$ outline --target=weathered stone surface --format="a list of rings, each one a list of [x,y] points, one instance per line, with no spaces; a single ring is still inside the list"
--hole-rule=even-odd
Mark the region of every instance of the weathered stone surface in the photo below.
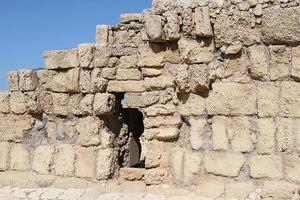
[[[96,157],[96,155],[93,149],[85,148],[80,148],[76,150],[75,172],[75,174],[77,177],[88,178],[93,178],[95,175]]]
[[[295,200],[299,198],[299,186],[295,184],[290,183],[283,181],[265,181],[264,184],[262,192],[261,197],[262,200],[288,200],[292,199]]]
[[[300,47],[293,47],[291,51],[292,60],[292,64],[291,75],[295,80],[299,81],[300,79]]]
[[[50,90],[54,92],[78,92],[79,90],[79,78],[80,72],[79,68],[73,68],[75,69],[71,69],[65,72],[60,72],[56,73],[50,81],[49,86]]]
[[[267,47],[260,45],[254,45],[248,48],[249,52],[250,62],[250,72],[251,76],[257,79],[262,79],[264,80],[268,78],[268,71],[269,65],[268,60]]]
[[[195,9],[195,12],[194,17],[195,23],[196,35],[200,37],[212,37],[213,35],[212,27],[211,25],[209,13],[209,8],[207,7],[199,7]]]
[[[179,132],[178,128],[157,128],[153,129],[147,129],[145,130],[145,134],[150,135],[158,140],[165,141],[170,141],[174,140],[178,138]]]
[[[290,181],[299,183],[300,181],[300,176],[298,172],[299,172],[300,166],[300,158],[296,155],[284,155],[284,162],[285,174],[285,178],[289,180]]]
[[[168,172],[164,169],[149,169],[145,171],[144,180],[147,186],[148,185],[156,185],[160,184],[167,178]]]
[[[128,69],[137,68],[138,56],[136,55],[132,55],[128,56],[122,56],[119,61],[119,64],[117,66],[118,69]]]
[[[109,31],[109,26],[107,25],[97,25],[96,28],[96,43],[101,44],[101,45],[106,44],[108,43]]]
[[[39,82],[38,83],[38,78],[36,72],[36,70],[22,69],[23,70],[18,70],[19,82],[19,90],[24,91],[31,91],[35,90],[38,86]]]
[[[233,181],[235,182],[231,182],[226,185],[225,194],[226,198],[244,199],[246,199],[250,194],[252,192],[255,190],[255,185],[254,183],[250,181],[243,182]]]
[[[279,115],[280,109],[279,104],[280,104],[279,100],[279,96],[280,88],[279,84],[271,82],[265,82],[263,83],[259,83],[258,86],[257,90],[258,102],[258,115],[261,117],[275,117]]]
[[[96,43],[94,52],[94,56],[93,63],[94,67],[100,67],[98,68],[108,67],[109,65],[110,57],[112,53],[112,47],[108,45],[104,45],[102,44]]]
[[[115,97],[113,94],[103,93],[97,93],[96,95],[95,93],[94,103],[93,108],[94,106],[94,114],[97,115],[108,115],[112,113],[114,109],[115,105]]]
[[[205,99],[199,95],[197,95],[192,93],[187,95],[182,95],[178,107],[178,111],[180,115],[185,116],[196,116],[203,115],[206,113],[205,108]]]
[[[162,75],[162,76],[150,78],[146,77],[144,83],[144,84],[146,91],[161,90],[165,89],[169,87],[173,87],[174,85],[174,78],[171,76],[166,75]]]
[[[147,169],[159,167],[161,162],[162,154],[164,152],[160,151],[163,149],[163,143],[158,141],[157,141],[153,140],[155,141],[150,141],[147,145],[147,150],[148,154],[146,156],[145,162],[145,166]]]
[[[50,172],[50,166],[53,161],[54,153],[55,149],[54,146],[47,145],[43,145],[38,147],[37,147],[34,154],[32,164],[32,170],[33,170],[41,174],[49,174]]]
[[[100,144],[100,129],[102,128],[103,124],[103,122],[97,117],[87,116],[89,117],[82,118],[78,120],[78,122],[75,127],[79,134],[78,140],[81,145],[84,146],[96,146]]]
[[[257,139],[256,149],[258,154],[272,154],[275,150],[275,138],[276,128],[274,119],[270,118],[260,118],[259,120],[258,118],[257,124],[258,128]]]
[[[22,114],[26,113],[27,109],[27,99],[24,93],[17,91],[18,92],[14,92],[10,93],[10,107],[12,112],[16,114]]]
[[[207,120],[202,118],[198,119],[192,118],[190,118],[189,122],[191,127],[190,128],[190,140],[191,146],[193,150],[198,150],[203,147],[203,139],[205,132],[205,127],[207,124]]]
[[[227,134],[227,117],[223,116],[214,116],[212,120],[212,134],[213,149],[216,150],[228,150],[229,144],[228,144],[229,142]]]
[[[290,118],[278,118],[276,119],[277,133],[276,131],[277,150],[280,152],[289,152],[289,153],[293,152],[295,136],[294,133],[293,124],[293,120]]]
[[[209,69],[208,65],[202,64],[198,65],[191,65],[189,66],[190,82],[190,90],[194,93],[199,93],[208,91],[209,85]]]
[[[272,7],[264,9],[262,20],[262,33],[264,42],[268,44],[300,44],[300,25],[299,21],[300,11],[299,7],[291,8],[287,8],[283,9],[278,6],[272,6]],[[274,13],[278,13],[275,16]]]
[[[94,95],[92,94],[88,94],[84,96],[81,94],[73,94],[75,95],[71,95],[68,104],[68,112],[75,115],[79,115],[79,116],[88,114],[91,115],[93,114],[93,109]]]
[[[107,180],[107,179],[112,177],[115,171],[116,163],[117,156],[115,150],[111,148],[106,148],[108,149],[99,150],[98,152],[96,164],[96,178],[99,180]]]
[[[57,146],[57,152],[54,158],[54,167],[55,173],[56,175],[65,176],[72,176],[74,172],[75,154],[72,145],[68,144],[61,144]]]
[[[0,90],[0,112],[3,113],[9,113],[10,111],[10,105],[9,101],[10,97],[8,92],[1,92]]]
[[[21,171],[29,170],[30,168],[30,157],[29,150],[22,144],[15,144],[11,147],[10,156],[10,168],[14,170],[23,170]]]
[[[109,81],[107,91],[110,92],[141,92],[145,91],[144,85],[144,81]]]
[[[290,82],[282,82],[281,87],[282,85],[281,92],[280,105],[282,113],[283,116],[288,117],[300,117],[300,101],[299,97],[300,89],[300,83]]]
[[[121,14],[120,17],[120,22],[124,24],[127,24],[131,22],[138,22],[142,20],[142,14],[138,13],[124,13],[126,14]]]
[[[118,69],[116,75],[116,79],[119,80],[140,80],[142,79],[142,75],[140,71],[137,69]]]
[[[128,168],[124,167],[126,168],[121,168],[120,171],[120,177],[125,180],[132,181],[138,181],[142,179],[144,175],[145,171],[145,169],[133,168]]]
[[[196,193],[203,197],[216,198],[221,197],[225,190],[225,180],[224,178],[211,175],[205,175],[207,176],[202,176],[200,182],[198,186],[197,185]]]
[[[144,124],[145,128],[151,128],[164,127],[173,126],[177,126],[181,125],[182,122],[179,116],[175,116],[175,115],[173,116],[162,116],[152,117],[148,117],[144,119]]]
[[[79,45],[78,46],[78,52],[80,67],[85,68],[93,68],[93,62],[94,54],[95,44],[81,44]]]
[[[11,71],[7,73],[7,76],[9,88],[10,91],[15,91],[19,90],[19,79],[18,72],[16,71]]]
[[[246,161],[245,157],[241,154],[235,153],[224,153],[214,152],[204,153],[204,167],[207,172],[217,175],[220,175],[230,177],[237,177],[239,174],[241,169]],[[224,166],[228,166],[225,169]]]
[[[273,155],[258,155],[250,158],[249,163],[250,172],[250,176],[253,178],[264,178],[279,179],[283,177],[283,167],[282,160],[281,156]]]
[[[0,171],[6,171],[8,169],[9,165],[9,158],[10,146],[8,142],[0,142],[0,150],[1,148],[0,155]]]
[[[66,50],[48,51],[44,53],[44,57],[45,65],[48,69],[72,68],[77,67],[79,66],[78,51],[77,49],[68,49]]]
[[[69,99],[69,95],[65,93],[52,93],[51,96],[52,96],[53,104],[53,110],[54,114],[61,116],[65,116],[68,115],[68,109]]]
[[[143,15],[143,19],[145,23],[145,26],[147,34],[151,42],[158,42],[162,41],[163,32],[162,25],[162,17],[158,15],[153,14],[153,13],[146,11]]]
[[[164,60],[164,53],[165,53],[163,48],[157,44],[152,44],[145,44],[139,45],[138,50],[139,48],[138,62],[138,66],[145,67],[158,67],[162,65]]]
[[[289,76],[289,63],[290,51],[283,45],[272,45],[274,46],[269,46],[271,59],[270,70],[270,76],[271,80],[284,80],[288,78]]]
[[[180,37],[180,19],[176,10],[172,10],[165,13],[164,14],[166,18],[166,22],[167,21],[164,27],[165,37],[166,35],[166,40],[178,40]]]

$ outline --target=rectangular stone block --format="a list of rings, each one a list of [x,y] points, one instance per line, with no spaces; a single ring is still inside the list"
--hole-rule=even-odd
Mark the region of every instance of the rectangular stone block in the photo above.
[[[68,144],[61,144],[57,146],[57,152],[54,158],[54,167],[55,173],[56,175],[65,176],[72,176],[74,172],[75,154],[72,145]]]
[[[227,117],[223,116],[214,116],[212,119],[212,131],[213,149],[216,150],[228,150],[228,146],[229,146],[228,142],[229,142],[227,134]]]
[[[251,157],[249,160],[250,176],[253,178],[264,178],[279,179],[283,177],[283,170],[282,157],[279,155],[258,155]]]
[[[9,113],[10,111],[10,105],[9,101],[10,97],[8,92],[1,92],[0,90],[0,112],[3,113]]]
[[[104,67],[108,67],[109,65],[110,58],[112,54],[112,48],[111,46],[99,43],[96,43],[94,52],[93,65],[94,67],[98,67],[100,68]]]
[[[120,17],[120,22],[124,24],[127,24],[131,22],[140,22],[142,19],[142,14],[138,13],[124,13],[126,14],[121,14]]]
[[[6,171],[8,169],[9,165],[9,158],[10,146],[8,142],[0,142],[0,150],[1,148],[0,155],[0,171]]]
[[[109,81],[108,84],[107,91],[110,92],[145,92],[144,81]]]
[[[122,101],[121,102],[123,108],[139,108],[144,107],[143,97],[142,97],[141,93],[127,93],[124,97]]]
[[[195,94],[191,93],[186,95],[181,95],[178,107],[178,111],[180,115],[185,116],[195,116],[204,115],[206,114],[205,105],[205,99],[199,95],[197,95]]]
[[[117,158],[117,153],[114,149],[110,148],[106,149],[102,149],[98,151],[96,169],[96,178],[99,180],[106,180],[112,177],[115,171]]]
[[[93,60],[94,56],[95,44],[89,43],[85,43],[87,44],[82,44],[78,45],[78,52],[80,67],[85,68],[93,68]]]
[[[52,51],[48,51],[44,53],[44,58],[45,66],[49,69],[62,69],[78,67],[79,65],[78,51],[75,47],[74,49],[58,50]]]
[[[163,76],[148,78],[147,76],[144,80],[144,84],[146,91],[161,90],[166,89],[168,87],[174,87],[175,85],[174,81],[174,77],[170,76],[162,75]]]
[[[277,146],[277,150],[280,152],[285,152],[292,153],[294,149],[294,143],[295,139],[294,130],[294,124],[293,119],[289,118],[276,118],[277,133],[276,136]]]
[[[151,11],[147,11],[143,13],[143,21],[145,22],[145,26],[148,37],[151,42],[161,42],[162,40],[163,31],[162,24],[162,17],[158,15],[156,15],[150,12]]]
[[[109,31],[109,26],[107,25],[97,25],[96,28],[96,43],[101,44],[106,44],[108,43]]]
[[[300,168],[300,158],[296,155],[284,155],[284,161],[285,177],[287,180],[298,183],[300,182],[300,176],[299,172]]]
[[[126,168],[121,168],[120,171],[120,177],[125,180],[130,181],[139,181],[144,177],[145,169],[139,168],[130,168],[124,167]]]
[[[268,55],[267,53],[268,51],[267,47],[260,45],[254,45],[248,48],[250,60],[250,75],[255,78],[264,80],[268,79],[269,76],[268,71],[269,66]]]
[[[7,77],[9,89],[11,91],[18,91],[19,89],[19,79],[18,72],[16,71],[11,71],[7,73]]]
[[[198,150],[202,148],[203,147],[205,134],[207,129],[206,130],[207,120],[204,118],[198,118],[200,119],[195,118],[191,118],[189,119],[190,127],[190,140],[191,148],[194,150]]]
[[[77,177],[86,178],[92,178],[95,176],[96,160],[96,155],[93,149],[85,148],[81,148],[76,151],[75,174]]]
[[[24,91],[33,91],[38,87],[39,83],[37,75],[36,70],[22,69],[23,70],[18,70],[19,82],[19,90]]]
[[[293,47],[292,50],[292,66],[291,75],[295,80],[299,81],[300,79],[300,48],[299,46],[297,47]]]
[[[163,126],[165,127],[170,126],[177,126],[181,125],[182,122],[180,117],[176,116],[159,116],[155,117],[148,117],[144,119],[144,124],[145,128],[157,128]]]
[[[168,171],[165,169],[161,169],[158,168],[154,169],[149,169],[145,171],[144,177],[144,181],[146,185],[158,185],[164,182],[168,175]],[[154,199],[150,197],[149,199]],[[147,198],[148,197],[144,198],[147,199]]]
[[[290,49],[283,45],[272,45],[274,46],[269,46],[271,59],[270,72],[270,76],[271,80],[284,80],[288,79],[289,75],[289,67]]]
[[[284,181],[265,181],[263,186],[261,195],[262,199],[267,199],[271,197],[275,200],[279,199],[286,200],[291,199],[295,199],[299,198],[299,195],[297,191],[299,190],[299,185],[291,183]]]
[[[52,164],[55,150],[54,146],[46,145],[42,145],[37,147],[34,153],[32,164],[32,170],[33,170],[41,174],[49,174],[51,169],[50,170],[50,165]]]
[[[250,181],[242,181],[244,182],[238,181],[234,181],[232,182],[231,182],[226,185],[225,194],[226,198],[244,199],[248,199],[247,198],[256,188],[256,186],[254,182]]]
[[[54,92],[78,92],[79,90],[79,82],[80,70],[79,68],[75,68],[67,71],[61,72],[56,73],[52,78],[49,83],[49,89]]]
[[[69,113],[68,109],[69,99],[69,95],[64,93],[52,93],[53,107],[53,113],[56,115],[63,116],[67,116]]]
[[[276,147],[275,138],[276,129],[275,120],[272,118],[259,118],[257,122],[258,130],[257,135],[257,139],[256,150],[258,154],[270,154],[274,152]]]
[[[15,91],[17,92],[11,92],[10,95],[10,107],[12,112],[16,114],[22,114],[26,113],[27,109],[27,99],[28,99],[25,94],[19,91]]]
[[[80,116],[83,115],[92,115],[93,113],[93,112],[94,94],[88,94],[84,95],[80,94],[74,94],[70,96],[70,97],[68,105],[68,109],[67,107],[69,113],[72,114]]]
[[[143,109],[144,112],[146,116],[153,116],[151,117],[162,115],[173,115],[176,111],[176,106],[172,103],[171,103],[164,104],[155,104],[151,106],[149,106]]]
[[[179,39],[181,35],[180,34],[180,20],[178,14],[178,12],[174,10],[172,10],[164,13],[164,15],[166,18],[166,23],[164,27],[164,29],[166,40],[175,41]]]
[[[258,106],[258,115],[261,117],[275,117],[279,115],[280,109],[279,104],[280,106],[279,98],[280,86],[278,83],[272,82],[260,82],[259,84],[258,82],[257,94],[258,98],[257,102]]]
[[[196,193],[200,196],[204,196],[210,198],[216,198],[221,197],[224,192],[226,183],[225,184],[225,179],[222,177],[215,176],[211,175],[203,175],[200,177],[200,181],[199,184],[196,189]]]
[[[300,97],[300,83],[292,82],[282,82],[281,86],[281,90],[280,105],[282,113],[282,116],[287,117],[300,117]]]
[[[252,115],[257,114],[256,99],[257,96],[256,91],[256,86],[253,84],[244,84],[229,82],[224,83],[215,83],[212,85],[212,89],[207,100],[207,108],[208,114],[213,115]]]
[[[195,23],[196,35],[200,37],[212,37],[213,35],[213,33],[210,18],[209,12],[209,8],[207,7],[199,7],[195,9],[194,18]]]
[[[141,80],[142,78],[142,76],[141,71],[140,71],[137,69],[117,69],[116,75],[116,79],[119,80]]]
[[[109,115],[114,111],[115,103],[116,100],[114,95],[113,94],[105,93],[99,93],[95,94],[95,95],[93,107],[95,116],[96,115]]]
[[[18,170],[22,171],[29,170],[30,168],[30,157],[29,150],[22,144],[14,144],[11,149],[10,156],[10,168],[14,170]]]
[[[163,63],[165,50],[161,45],[155,44],[142,44],[144,45],[139,45],[138,48],[139,53],[138,56],[138,66],[147,68],[148,67],[161,67]]]

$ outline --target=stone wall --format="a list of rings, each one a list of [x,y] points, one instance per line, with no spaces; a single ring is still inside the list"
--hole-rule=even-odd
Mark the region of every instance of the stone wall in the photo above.
[[[148,185],[167,183],[194,188],[199,194],[215,198],[222,196],[244,199],[252,192],[262,191],[261,199],[299,199],[300,169],[300,45],[300,9],[299,0],[153,0],[153,7],[140,14],[125,14],[120,16],[120,24],[114,26],[100,25],[96,26],[96,44],[80,44],[77,48],[44,52],[45,68],[33,70],[19,70],[8,73],[9,91],[0,93],[0,170],[32,171],[37,174],[83,178],[91,181],[112,180],[143,181]],[[131,131],[125,114],[125,109],[137,109],[143,113],[143,135],[139,138],[141,145],[141,165],[137,168],[129,167]]]

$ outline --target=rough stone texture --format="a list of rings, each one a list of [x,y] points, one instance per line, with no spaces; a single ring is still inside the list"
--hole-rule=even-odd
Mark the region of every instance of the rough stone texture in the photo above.
[[[283,177],[283,171],[282,160],[281,156],[273,155],[258,155],[250,158],[249,162],[250,172],[250,176],[254,178],[266,178],[279,179]]]
[[[94,114],[97,115],[108,115],[113,111],[115,104],[115,96],[111,94],[104,94],[98,93],[95,95],[94,102],[94,106],[93,104],[94,110]]]
[[[300,104],[298,96],[300,88],[300,84],[299,83],[291,82],[282,82],[281,94],[280,103],[281,108],[283,116],[290,117],[298,117],[300,116],[300,112],[299,107]]]
[[[275,117],[279,115],[280,109],[279,104],[280,106],[279,97],[280,87],[277,83],[269,82],[265,82],[263,83],[259,83],[258,86],[257,94],[258,96],[258,103],[257,101],[258,107],[258,115],[261,117]]]
[[[45,64],[48,69],[69,68],[78,67],[79,65],[78,53],[77,49],[71,49],[67,50],[51,51],[49,51],[44,53]]]
[[[0,155],[0,171],[4,171],[8,169],[9,165],[9,158],[10,146],[8,142],[1,142],[0,145],[0,150],[1,148]]]
[[[299,186],[294,184],[282,181],[266,181],[264,184],[263,191],[261,195],[261,198],[265,200],[266,199],[273,199],[271,200],[280,199],[285,200],[292,199],[294,200],[299,198]]]
[[[85,148],[79,148],[76,152],[75,170],[75,174],[77,177],[88,178],[93,178],[95,175],[96,157],[96,155],[93,149]]]
[[[10,96],[9,96],[8,92],[0,92],[0,112],[3,113],[9,113],[10,111],[10,105],[9,100]]]
[[[22,144],[15,144],[11,147],[10,156],[10,168],[14,170],[22,170],[20,171],[29,170],[30,168],[30,157],[29,150]]]
[[[270,118],[262,118],[258,120],[257,125],[258,125],[257,142],[256,150],[258,154],[271,154],[276,151],[275,150],[276,146],[275,145],[275,140],[276,128],[274,119]]]
[[[105,180],[112,177],[111,176],[113,175],[116,165],[115,167],[116,161],[116,153],[113,148],[109,148],[101,150],[98,151],[96,167],[96,178],[99,180]]]
[[[41,174],[49,174],[50,170],[50,166],[53,161],[53,157],[55,149],[54,150],[54,146],[43,145],[38,147],[37,148],[35,151],[32,163],[32,170],[33,170]]]
[[[73,149],[71,145],[67,144],[62,144],[57,147],[57,151],[58,151],[54,158],[54,164],[55,174],[58,175],[65,176],[69,176],[73,175],[74,171],[75,154]]]
[[[212,120],[212,134],[213,149],[216,150],[228,150],[228,146],[229,146],[228,142],[227,131],[227,118],[223,116],[214,116]]]

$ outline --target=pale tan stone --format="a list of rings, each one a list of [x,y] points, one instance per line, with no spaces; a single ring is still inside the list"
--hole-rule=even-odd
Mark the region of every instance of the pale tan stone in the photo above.
[[[270,76],[271,80],[283,80],[288,78],[289,76],[289,53],[285,45],[276,45],[274,46],[270,46],[271,63],[270,70]]]
[[[265,46],[259,45],[254,45],[248,48],[249,52],[250,62],[250,72],[251,76],[257,79],[259,79],[266,80],[268,77],[268,70],[269,66],[268,61],[267,49]]]
[[[38,86],[38,84],[39,84],[37,75],[36,70],[22,69],[20,70],[18,70],[19,82],[19,89],[22,91],[31,91],[35,90]]]
[[[114,77],[115,73],[115,68],[104,68],[102,69],[98,68],[94,68],[91,73],[91,92],[105,92],[107,88],[108,82],[107,78],[111,79],[111,77]]]
[[[284,155],[284,161],[285,177],[287,180],[298,183],[300,182],[300,176],[299,172],[300,168],[300,158],[296,155]]]
[[[209,88],[209,69],[208,65],[204,64],[195,64],[189,66],[190,81],[189,85],[192,92],[197,93],[206,92]]]
[[[203,197],[216,198],[221,197],[225,190],[225,179],[221,177],[210,175],[200,176],[200,182],[198,186],[197,185],[196,193]]]
[[[177,149],[172,149],[171,153],[170,154],[170,168],[171,174],[175,181],[180,182],[182,182],[184,174],[184,155],[185,153],[183,149],[175,148]]]
[[[212,119],[212,133],[213,149],[216,150],[228,150],[228,143],[229,141],[227,135],[227,117],[223,116],[214,116]]]
[[[161,41],[162,39],[163,30],[162,29],[162,17],[149,12],[145,12],[143,15],[143,19],[145,23],[145,26],[147,34],[150,40],[150,41],[154,42]]]
[[[30,157],[29,150],[22,144],[15,144],[11,147],[10,156],[10,168],[14,170],[23,170],[21,171],[29,170],[30,168]]]
[[[145,92],[144,81],[109,81],[108,84],[107,91],[110,92]]]
[[[209,8],[207,7],[203,7],[201,8],[199,7],[195,9],[195,12],[194,17],[195,23],[196,35],[202,37],[209,37],[213,36],[213,33],[210,19],[209,12]]]
[[[270,118],[259,118],[257,122],[258,128],[257,139],[256,150],[258,154],[270,154],[274,152],[276,147],[275,140],[275,138],[276,128],[274,119]]]
[[[148,185],[157,185],[163,183],[166,178],[168,174],[168,173],[166,169],[162,169],[156,168],[158,169],[149,169],[145,171],[144,180],[147,186]]]
[[[227,183],[225,191],[225,197],[228,198],[242,199],[246,199],[251,193],[252,192],[254,192],[256,188],[255,189],[255,185],[253,182],[249,181],[243,182],[235,181],[233,182]]]
[[[137,69],[118,69],[116,73],[116,79],[119,80],[141,80],[142,78],[141,72]]]
[[[144,124],[145,128],[155,128],[162,127],[177,126],[177,127],[182,124],[181,118],[180,117],[176,115],[177,116],[173,115],[175,116],[162,116],[152,117],[148,117],[144,119]]]
[[[293,152],[294,144],[295,137],[293,127],[293,120],[290,118],[277,118],[276,120],[277,132],[276,136],[277,146],[277,150],[280,152],[289,152],[289,153]]]
[[[181,35],[180,34],[180,19],[178,15],[178,12],[174,10],[164,13],[164,14],[166,18],[167,23],[165,24],[164,29],[166,40],[171,40],[171,41],[175,40],[175,41],[179,39]]]
[[[185,185],[196,184],[198,179],[196,178],[198,177],[200,173],[202,168],[201,166],[202,158],[202,154],[198,152],[191,152],[187,151],[184,156],[183,177],[183,182]]]
[[[294,79],[299,80],[300,78],[300,48],[299,46],[297,47],[293,47],[292,50],[292,66],[291,75]]]
[[[49,89],[54,92],[78,92],[79,90],[79,83],[80,69],[78,68],[74,68],[64,72],[59,72],[54,75],[48,84],[49,85]]]
[[[116,163],[117,160],[116,155],[117,157],[115,150],[111,148],[107,148],[109,149],[102,149],[98,151],[97,159],[96,164],[96,178],[99,180],[106,180],[112,177],[115,171]]]
[[[300,123],[300,119],[294,119],[294,133],[295,135],[294,144],[295,142],[294,146],[295,150],[299,152],[300,150],[300,126],[295,126],[295,124],[299,124]]]
[[[57,152],[54,158],[54,167],[55,173],[56,175],[65,176],[72,176],[74,172],[75,154],[72,145],[68,144],[61,144],[57,146]]]
[[[68,107],[68,112],[75,115],[92,115],[93,113],[94,94],[88,94],[84,96],[81,94],[73,94],[75,95],[71,95],[69,100]]]
[[[143,45],[139,45],[138,50],[139,50],[138,61],[138,66],[143,67],[157,67],[162,66],[164,59],[165,49],[163,49],[161,45],[155,44],[141,44]]]
[[[299,98],[300,90],[300,83],[294,82],[282,82],[281,87],[282,85],[281,92],[280,105],[283,117],[300,117],[300,102]]]
[[[18,72],[16,71],[11,71],[7,73],[7,76],[9,88],[10,91],[18,91],[19,89],[19,79]]]
[[[76,150],[75,172],[75,174],[77,177],[86,178],[93,178],[95,175],[96,159],[96,155],[93,149],[85,148],[80,148]]]
[[[15,92],[10,93],[10,107],[12,112],[16,114],[22,114],[26,113],[27,109],[26,102],[27,102],[27,98],[26,98],[25,94],[19,91]]]
[[[79,65],[78,53],[77,49],[73,48],[75,49],[71,49],[52,51],[48,51],[44,53],[44,57],[45,65],[48,69],[71,68],[78,67]]]
[[[69,95],[65,93],[52,93],[53,106],[53,110],[54,114],[64,116],[68,115],[68,113]]]
[[[127,24],[131,22],[138,22],[142,20],[142,14],[138,13],[124,13],[126,14],[121,14],[120,17],[120,22],[124,24]]]
[[[8,169],[9,165],[9,158],[10,146],[8,142],[0,142],[0,150],[1,148],[0,155],[0,171],[6,171]]]
[[[250,158],[249,162],[250,172],[250,176],[253,178],[266,178],[279,179],[283,177],[283,171],[282,160],[281,156],[273,155],[258,155]]]
[[[88,44],[82,44],[78,45],[78,55],[79,59],[80,67],[85,68],[93,68],[93,61],[95,45],[94,44],[90,44],[86,43]]]
[[[163,76],[156,77],[152,77],[150,78],[146,77],[144,83],[144,84],[146,91],[161,90],[165,89],[169,87],[173,87],[174,85],[174,78],[171,76],[165,75],[161,75]]]
[[[199,95],[193,94],[192,93],[184,96],[183,95],[181,100],[180,98],[180,102],[178,106],[178,111],[180,115],[187,116],[196,116],[203,115],[206,113],[205,108],[205,99]]]
[[[143,110],[146,116],[150,116],[151,117],[161,115],[171,115],[175,113],[176,111],[176,106],[172,103],[171,103],[164,104],[155,104],[151,106],[144,108]],[[143,99],[142,97],[142,101],[143,103]]]
[[[142,179],[144,177],[145,169],[139,168],[128,168],[124,167],[126,168],[121,168],[120,171],[120,178],[125,180],[132,181],[138,181]]]
[[[111,45],[109,45],[101,43],[96,43],[94,52],[93,65],[94,67],[99,68],[107,67],[109,66],[110,58],[112,54],[112,50],[113,50]]]
[[[97,25],[96,28],[96,43],[103,44],[104,44],[108,43],[109,31],[109,26],[107,25]]]
[[[115,105],[115,97],[113,94],[105,93],[99,93],[95,94],[95,95],[93,107],[94,111],[94,114],[99,116],[100,115],[109,115],[113,112]]]
[[[127,56],[122,56],[119,61],[119,64],[117,66],[118,69],[128,69],[137,68],[138,56],[136,55],[131,55]]]
[[[214,152],[204,153],[204,167],[207,172],[217,175],[225,176],[230,177],[237,177],[240,173],[240,171],[246,161],[246,159],[242,154],[236,153],[226,153]]]
[[[164,128],[163,126],[162,128],[146,129],[145,131],[147,135],[149,135],[151,134],[153,138],[156,138],[157,140],[164,141],[172,141],[178,138],[179,134],[179,132],[178,128],[168,127]]]
[[[190,124],[190,140],[191,146],[193,150],[198,150],[203,147],[203,139],[205,132],[205,127],[207,124],[207,120],[202,118],[198,119],[194,118],[190,118],[189,122]]]
[[[32,170],[33,170],[41,174],[49,174],[50,172],[50,166],[53,160],[54,153],[55,149],[54,146],[44,145],[37,147],[35,151],[32,163]]]
[[[142,68],[142,75],[145,77],[156,77],[161,75],[163,71],[161,70],[163,69],[148,68]]]
[[[163,143],[155,140],[151,141],[147,144],[147,154],[145,160],[145,166],[147,169],[152,168],[154,168],[159,167],[162,155],[163,149]]]
[[[258,102],[257,100],[258,106],[258,115],[261,117],[276,117],[279,113],[280,112],[279,105],[280,104],[279,100],[279,96],[280,88],[278,84],[273,82],[261,82],[259,83],[258,84],[258,90],[257,94]]]
[[[264,184],[262,192],[261,197],[262,200],[295,200],[300,198],[299,195],[299,186],[295,184],[290,183],[283,181],[265,181]]]
[[[3,113],[9,113],[10,111],[10,105],[9,101],[10,97],[8,92],[1,92],[0,90],[0,112]]]

